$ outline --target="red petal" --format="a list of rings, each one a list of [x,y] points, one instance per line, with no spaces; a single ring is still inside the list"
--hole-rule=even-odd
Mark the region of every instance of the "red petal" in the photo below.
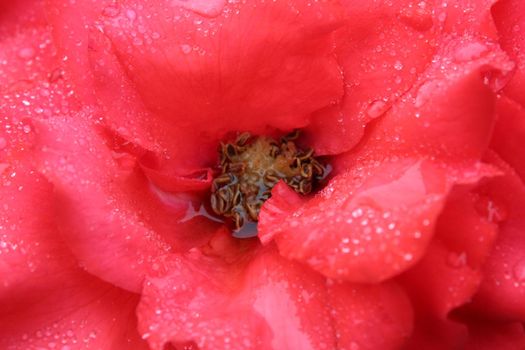
[[[517,101],[523,106],[525,106],[525,36],[522,34],[525,29],[525,3],[520,0],[503,0],[497,2],[492,11],[500,39],[500,43],[502,47],[511,57],[517,65],[516,70],[512,79],[505,89],[506,94]]]
[[[486,149],[492,128],[494,95],[483,82],[482,73],[490,69],[505,74],[509,69],[507,57],[493,45],[485,43],[487,52],[478,57],[462,55],[470,45],[483,45],[478,41],[470,37],[451,40],[444,45],[437,61],[421,77],[421,81],[380,120],[376,122],[366,140],[356,150],[341,158],[335,165],[336,172],[340,172],[324,190],[297,210],[280,208],[289,215],[279,218],[281,225],[267,225],[266,220],[274,220],[262,210],[259,230],[261,237],[275,235],[281,253],[290,258],[306,262],[312,267],[330,277],[341,277],[351,281],[376,282],[396,275],[411,266],[423,255],[433,231],[433,223],[440,211],[451,184],[459,182],[476,182],[484,173],[477,162]],[[265,207],[279,205],[276,192]],[[435,164],[440,159],[446,166]]]
[[[492,179],[479,191],[490,199],[488,215],[491,219],[500,221],[500,231],[493,251],[484,268],[484,278],[479,290],[474,299],[473,308],[476,312],[498,319],[524,321],[525,317],[525,237],[523,233],[525,229],[525,221],[523,215],[523,204],[525,200],[525,186],[519,177],[505,163],[491,155],[489,159],[505,170],[505,176]]]
[[[509,323],[505,324],[491,323],[474,323],[469,328],[469,341],[465,348],[467,350],[491,350],[495,349],[502,350],[520,350],[525,348],[525,331],[522,323]]]
[[[264,236],[266,230],[278,232],[276,239],[280,251],[284,256],[306,262],[315,269],[330,277],[344,278],[351,281],[364,282],[375,282],[386,279],[404,270],[418,260],[424,252],[433,231],[433,223],[441,208],[444,196],[447,191],[446,179],[443,171],[427,162],[405,160],[396,162],[385,162],[379,165],[365,164],[333,179],[321,193],[273,227],[265,226],[267,204],[263,208],[260,218],[261,224],[259,231]],[[272,192],[272,197],[268,205],[275,204],[274,198],[279,194]]]
[[[62,277],[58,277],[56,271],[65,270],[74,266],[72,256],[67,247],[57,236],[57,229],[53,221],[54,209],[50,200],[52,193],[52,186],[41,176],[22,167],[7,166],[1,173],[0,197],[2,201],[0,208],[0,273],[2,280],[0,287],[0,298],[12,297],[24,292],[30,291],[51,285]]]
[[[57,200],[59,211],[58,219],[65,239],[75,254],[82,262],[88,271],[114,284],[133,291],[140,290],[144,276],[152,267],[153,259],[173,249],[182,250],[201,244],[219,225],[187,212],[193,209],[191,199],[175,197],[174,202],[160,194],[156,197],[155,190],[138,171],[133,156],[127,155],[130,161],[122,162],[120,154],[116,160],[102,139],[89,124],[89,110],[67,121],[57,118],[39,123],[39,135],[41,144],[45,145],[44,152],[39,154],[39,160],[45,173],[56,186]]]
[[[409,300],[401,288],[392,282],[374,285],[338,284],[328,287],[328,292],[330,304],[333,309],[332,314],[338,334],[337,339],[337,349],[362,349],[366,350],[385,349],[397,349],[401,347],[412,332],[412,325],[413,321],[412,310]]]
[[[279,256],[272,246],[258,251],[250,262],[239,260],[230,265],[197,255],[184,258],[168,258],[159,263],[162,267],[158,276],[148,278],[138,310],[140,328],[152,349],[161,349],[168,341],[182,348],[182,344],[196,344],[201,349],[273,349],[277,350],[350,348],[357,346],[364,349],[395,348],[400,345],[410,332],[412,326],[411,307],[403,291],[392,283],[374,286],[326,283],[322,276],[299,264],[288,261]]]
[[[369,153],[376,152],[428,156],[438,157],[448,163],[469,160],[479,160],[487,147],[494,122],[494,107],[495,97],[492,89],[496,89],[504,83],[512,66],[506,55],[493,44],[470,36],[456,39],[445,39],[435,57],[435,61],[420,78],[417,84],[393,107],[392,111],[377,123],[376,130],[366,148]]]
[[[465,194],[463,190],[456,189],[452,194],[437,222],[435,236],[422,260],[413,268],[402,276],[402,281],[419,311],[424,313],[435,319],[446,321],[448,315],[451,310],[468,302],[477,290],[482,280],[482,272],[481,268],[492,248],[497,232],[497,226],[477,212],[478,199],[473,194]]]
[[[134,311],[138,300],[137,296],[101,282],[77,269],[77,275],[71,276],[65,275],[61,282],[46,289],[34,292],[30,297],[26,295],[5,300],[0,311],[0,346],[4,349],[15,350],[38,349],[59,349],[63,350],[88,349],[105,349],[110,350],[131,349],[144,350],[148,349],[147,345],[139,336],[136,329],[136,322]]]
[[[181,257],[167,262],[165,276],[147,278],[138,311],[140,329],[153,349],[162,349],[165,343],[181,344],[193,341],[202,349],[277,349],[281,350],[333,348],[335,341],[328,311],[325,306],[324,278],[295,263],[286,262],[271,249],[260,252],[248,266],[239,261],[232,265],[226,265],[214,259],[202,258],[192,261]]]
[[[207,147],[230,130],[247,130],[258,133],[265,133],[268,127],[289,129],[307,124],[311,112],[324,106],[341,95],[342,81],[337,64],[331,54],[332,48],[330,33],[338,24],[340,8],[327,2],[311,4],[305,1],[236,3],[214,2],[173,2],[159,0],[145,4],[132,1],[107,7],[98,14],[100,25],[95,14],[88,25],[100,28],[109,39],[105,45],[95,29],[90,35],[92,47],[90,58],[95,76],[97,95],[105,105],[110,126],[127,128],[144,144],[152,142],[147,137],[151,134],[155,143],[169,150],[171,156],[186,160],[188,167],[216,158],[212,148]],[[63,33],[58,20],[56,29],[63,34],[62,44],[67,48],[80,39],[83,45],[87,45],[82,35]],[[195,150],[200,148],[202,152],[195,158]],[[115,100],[115,91],[119,91],[121,96]],[[65,11],[62,16],[71,16]],[[209,5],[215,10],[209,12]]]
[[[82,271],[61,239],[54,221],[52,186],[41,176],[22,167],[9,167],[3,172],[0,190],[2,201],[0,208],[0,273],[2,280],[0,287],[0,348],[12,350],[54,348],[65,350],[94,348],[119,350],[124,348],[147,349],[138,336],[134,311],[138,297],[101,282]]]
[[[315,114],[311,124],[306,129],[306,135],[318,154],[337,154],[348,150],[357,144],[364,132],[364,126],[371,120],[380,116],[404,93],[412,86],[418,76],[430,62],[435,49],[434,42],[439,32],[439,23],[432,5],[427,2],[414,3],[407,0],[397,1],[387,6],[378,6],[371,1],[344,1],[349,24],[337,34],[337,55],[345,76],[345,96],[340,104]]]
[[[525,123],[525,107],[520,105],[512,100],[502,96],[497,102],[497,109],[498,117],[490,147],[495,150],[509,165],[511,165],[521,178],[525,182],[525,159],[522,154],[525,154]]]

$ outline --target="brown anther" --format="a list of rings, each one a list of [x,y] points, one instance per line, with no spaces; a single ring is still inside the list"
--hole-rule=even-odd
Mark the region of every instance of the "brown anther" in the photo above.
[[[240,189],[240,185],[237,184],[235,187],[234,192],[233,198],[232,203],[233,201],[233,206],[237,206],[241,203],[242,195]]]
[[[317,160],[313,159],[312,159],[311,163],[312,165],[314,174],[320,178],[322,178],[325,174],[326,170],[325,169]]]
[[[228,164],[227,165],[226,170],[232,173],[238,174],[236,173],[242,173],[245,171],[246,165],[243,163],[230,163]]]
[[[288,141],[292,141],[296,140],[299,136],[300,135],[300,131],[297,129],[295,129],[295,130],[281,138],[281,142],[284,143],[285,143]]]
[[[258,219],[259,210],[257,210],[257,209],[253,203],[247,203],[246,206],[247,212],[250,217],[251,220],[253,221],[257,221]]]
[[[304,194],[310,193],[312,189],[312,184],[310,181],[302,180],[299,184],[299,193]]]
[[[231,218],[236,230],[240,229],[244,224],[246,220],[256,222],[262,205],[271,195],[272,189],[281,179],[297,192],[303,194],[309,194],[312,190],[314,183],[322,179],[325,173],[325,168],[314,157],[312,149],[303,150],[298,148],[293,141],[299,136],[298,130],[281,138],[279,142],[267,137],[253,137],[248,133],[240,134],[233,143],[222,143],[219,149],[221,174],[212,182],[211,206],[215,213]]]
[[[273,145],[270,145],[269,155],[273,158],[276,158],[278,154],[279,156],[280,150],[280,149],[277,145],[271,144]]]
[[[239,212],[235,211],[233,214],[233,219],[235,226],[236,229],[240,229],[244,224],[244,220],[242,216]]]
[[[224,152],[227,158],[230,160],[234,159],[235,156],[237,156],[237,148],[232,144],[229,143],[225,145],[225,149]]]
[[[310,148],[307,152],[303,154],[298,156],[297,158],[302,161],[306,160],[312,157],[313,155],[314,150]]]
[[[245,132],[238,136],[235,142],[237,146],[241,147],[245,145],[251,136],[250,133],[246,132]]]
[[[311,178],[313,173],[313,169],[312,164],[311,164],[306,163],[301,165],[301,176],[305,178],[309,179]]]

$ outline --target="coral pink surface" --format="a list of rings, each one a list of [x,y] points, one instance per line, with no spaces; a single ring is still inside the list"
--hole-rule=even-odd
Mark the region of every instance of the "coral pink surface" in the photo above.
[[[525,2],[519,0],[378,1],[374,0],[19,0],[0,3],[0,348],[8,350],[125,350],[251,350],[525,349]],[[281,181],[261,209],[257,238],[233,239],[229,226],[206,213],[216,160],[218,143],[245,130],[256,135],[282,135],[294,129],[303,130],[298,143],[312,147],[332,168],[324,186],[308,196],[300,196]]]

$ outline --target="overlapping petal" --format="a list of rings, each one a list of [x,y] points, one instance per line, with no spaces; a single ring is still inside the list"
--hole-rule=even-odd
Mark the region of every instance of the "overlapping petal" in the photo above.
[[[484,183],[478,192],[488,197],[486,211],[488,218],[498,222],[499,232],[494,249],[483,269],[484,278],[478,292],[474,297],[473,308],[478,313],[494,319],[500,319],[506,321],[521,321],[525,316],[525,276],[524,272],[525,260],[525,238],[523,234],[525,227],[525,221],[523,215],[522,204],[525,198],[525,187],[522,181],[511,168],[495,155],[489,154],[488,159],[499,166],[505,173],[503,177],[498,177]]]
[[[294,262],[288,261],[279,256],[274,246],[258,250],[252,257],[246,255],[232,264],[226,264],[215,258],[205,257],[195,254],[184,257],[168,257],[159,262],[162,266],[158,275],[147,278],[138,312],[140,329],[153,349],[162,349],[164,344],[171,343],[176,348],[193,345],[203,349],[326,349],[359,347],[365,349],[375,349],[379,346],[393,350],[405,341],[412,327],[411,308],[404,292],[394,284],[366,286],[325,282],[324,277]]]
[[[0,210],[0,273],[2,280],[0,287],[0,348],[10,350],[54,348],[65,350],[98,348],[118,350],[127,347],[135,349],[146,349],[136,330],[136,321],[133,313],[139,297],[104,283],[89,275],[79,267],[75,258],[61,238],[55,220],[55,209],[51,184],[42,176],[27,168],[11,165],[2,170],[0,192],[2,203]]]
[[[90,65],[91,84],[105,109],[108,124],[123,133],[130,141],[139,142],[148,147],[168,151],[172,158],[179,159],[178,167],[181,171],[192,166],[200,167],[215,159],[215,142],[227,132],[238,130],[265,133],[269,127],[287,130],[307,124],[310,113],[339,98],[342,93],[342,76],[332,53],[331,32],[339,26],[341,21],[341,8],[329,0],[310,4],[306,1],[278,2],[257,1],[233,3],[219,1],[209,2],[175,2],[163,1],[144,3],[133,1],[126,1],[99,9],[90,8],[81,36],[64,29],[62,18],[90,4],[81,2],[79,7],[63,3],[55,4],[58,36],[65,50],[77,40],[84,49],[80,54],[89,56],[77,68],[83,70],[87,61]],[[115,88],[122,92],[115,101]],[[194,156],[196,148],[201,150],[199,158]]]
[[[50,178],[56,188],[56,202],[59,209],[58,221],[68,244],[87,270],[103,279],[129,290],[139,291],[144,277],[152,268],[154,258],[172,251],[183,251],[196,245],[220,226],[213,222],[188,212],[193,210],[192,197],[171,197],[155,188],[140,171],[133,156],[123,151],[111,151],[109,145],[90,123],[90,110],[84,110],[69,120],[58,118],[38,122],[39,144],[46,145],[39,155],[40,166],[45,175]]]
[[[523,34],[525,26],[525,20],[523,14],[525,11],[525,5],[522,1],[516,0],[503,0],[497,2],[492,9],[493,18],[498,31],[500,45],[510,56],[516,64],[516,70],[512,79],[505,88],[505,94],[519,102],[523,106],[525,106],[525,38]]]
[[[505,79],[513,65],[495,45],[468,37],[445,41],[433,64],[420,78],[417,84],[381,119],[376,122],[367,138],[353,151],[338,160],[335,167],[337,175],[325,189],[297,209],[283,209],[280,217],[275,219],[262,207],[260,236],[274,236],[283,255],[306,263],[328,276],[363,282],[376,282],[396,275],[414,264],[423,254],[432,235],[435,221],[453,183],[474,182],[491,171],[480,167],[478,163],[489,142],[494,120],[494,94],[491,89]],[[278,201],[278,193],[274,193],[269,202]],[[266,224],[279,221],[278,225]]]

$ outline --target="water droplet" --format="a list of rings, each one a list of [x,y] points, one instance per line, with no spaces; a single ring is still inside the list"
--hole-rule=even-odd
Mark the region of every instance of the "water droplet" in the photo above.
[[[132,9],[127,9],[126,12],[126,16],[132,21],[134,21],[135,20],[137,15],[136,16],[136,12]]]
[[[395,69],[399,71],[403,69],[404,66],[403,65],[400,61],[396,61],[393,66],[394,68]]]
[[[35,51],[34,49],[30,47],[26,47],[19,50],[18,55],[20,58],[25,59],[32,59],[35,55]]]
[[[103,10],[102,14],[107,17],[116,17],[120,13],[120,9],[117,7],[113,5],[109,5]]]
[[[184,0],[173,0],[172,3],[173,6],[180,6],[203,16],[210,17],[215,17],[219,15],[222,11],[226,3],[226,0],[194,0],[190,1]]]
[[[7,142],[5,138],[1,137],[0,138],[0,150],[5,148],[7,146]]]
[[[419,87],[417,95],[414,104],[416,108],[423,106],[428,100],[430,100],[435,91],[439,89],[440,85],[440,83],[436,81],[431,80],[424,83]]]
[[[180,44],[180,47],[183,53],[185,54],[189,54],[192,50],[191,46],[186,44],[182,44],[181,46]]]
[[[383,114],[386,110],[386,104],[384,101],[380,100],[376,100],[376,101],[371,102],[367,109],[367,114],[372,118],[376,118]]]
[[[452,267],[455,268],[460,268],[466,265],[467,261],[467,256],[465,252],[458,253],[456,252],[450,252],[447,257],[447,264]]]
[[[461,62],[473,60],[478,58],[487,51],[487,47],[480,43],[474,42],[462,46],[454,53],[454,58],[457,62]]]
[[[400,18],[404,23],[418,31],[422,31],[421,32],[429,30],[433,26],[432,9],[428,6],[426,2],[420,2],[417,7],[412,5],[402,10]]]
[[[523,259],[519,261],[514,265],[513,272],[514,278],[519,282],[525,282],[525,259]]]

